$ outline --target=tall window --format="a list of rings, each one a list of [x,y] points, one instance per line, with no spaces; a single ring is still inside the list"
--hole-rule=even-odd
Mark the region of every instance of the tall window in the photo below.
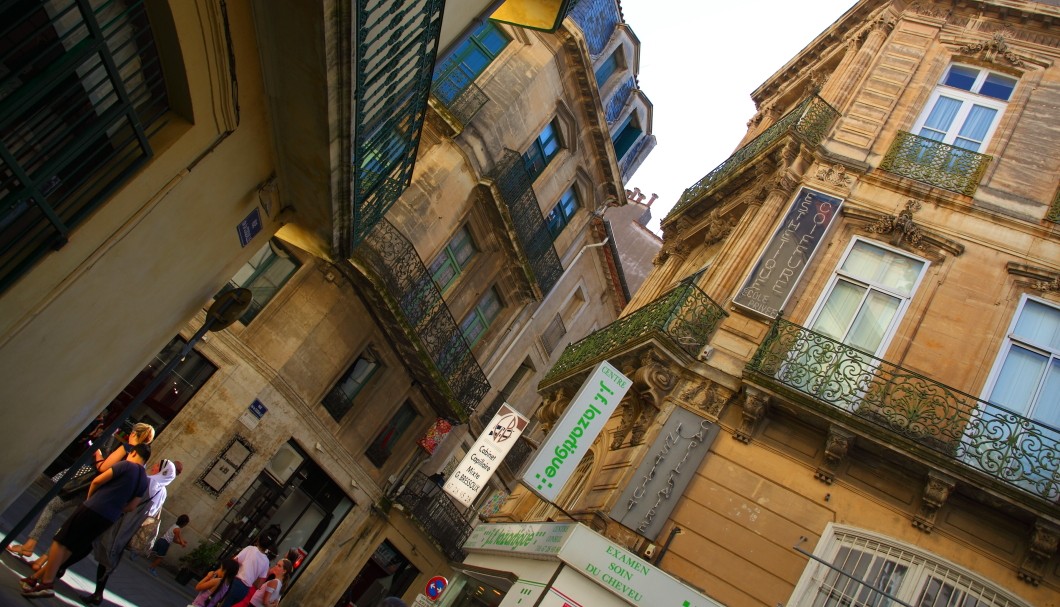
[[[450,286],[461,272],[467,265],[476,252],[475,247],[467,227],[462,226],[430,265],[430,272],[439,289],[443,291]]]
[[[622,51],[620,46],[608,56],[595,70],[595,76],[599,88],[602,88],[609,78],[620,68],[619,57]]]
[[[336,421],[340,421],[343,417],[352,407],[355,398],[379,368],[378,356],[368,347],[357,358],[342,377],[323,399],[323,404],[326,409]]]
[[[623,123],[621,127],[617,129],[612,137],[613,144],[616,152],[616,156],[620,161],[641,135],[642,131],[639,126],[635,113],[630,113]]]
[[[988,400],[1018,413],[1060,428],[1060,308],[1035,299],[1024,297],[1021,303],[994,367],[992,385],[989,390]]]
[[[369,460],[377,467],[382,467],[391,455],[396,444],[416,419],[418,415],[414,407],[409,401],[405,401],[399,409],[377,435],[365,453]]]
[[[71,232],[152,154],[149,138],[163,123],[169,104],[161,64],[143,2],[135,0],[84,3],[86,12],[73,2],[6,2],[0,12],[0,166],[0,288],[5,289],[47,252],[65,245]]]
[[[480,299],[473,310],[467,315],[461,324],[461,328],[468,345],[472,346],[479,340],[499,314],[502,307],[500,299],[494,287],[490,287]]]
[[[949,564],[930,553],[857,530],[830,524],[813,554],[821,561],[810,560],[787,604],[793,607],[838,607],[842,606],[889,607],[899,604],[893,599],[919,607],[1026,607],[1025,603],[969,571]]]
[[[556,123],[552,121],[546,125],[527,151],[523,155],[525,166],[532,180],[542,173],[547,166],[560,150],[561,144]]]
[[[876,356],[886,347],[887,339],[901,317],[918,283],[926,262],[857,238],[844,256],[821,301],[811,327],[815,331]]]
[[[244,326],[250,323],[285,284],[300,266],[299,262],[284,248],[277,239],[271,239],[264,247],[252,256],[228,283],[221,293],[240,287],[249,288],[253,295],[251,304],[240,318]]]
[[[434,94],[445,104],[450,105],[462,91],[481,74],[509,43],[510,39],[492,21],[486,20],[473,31],[435,71],[434,80]]]
[[[972,151],[982,152],[997,125],[1014,90],[1017,80],[1008,76],[969,66],[952,64],[947,69],[914,127],[914,133],[923,137]]]
[[[563,230],[570,222],[580,205],[578,197],[574,188],[572,187],[563,194],[558,202],[547,215],[546,222],[549,232],[553,240],[557,238]]]

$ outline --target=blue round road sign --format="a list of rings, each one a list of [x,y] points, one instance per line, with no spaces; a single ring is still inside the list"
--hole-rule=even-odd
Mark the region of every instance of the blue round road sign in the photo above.
[[[437,600],[448,585],[448,581],[445,577],[439,576],[435,576],[429,580],[425,588],[425,595],[432,601]]]

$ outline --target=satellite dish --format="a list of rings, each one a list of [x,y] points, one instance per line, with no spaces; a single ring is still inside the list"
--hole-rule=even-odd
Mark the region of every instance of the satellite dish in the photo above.
[[[207,312],[206,319],[211,331],[219,331],[225,329],[242,316],[252,302],[252,292],[246,288],[237,288],[226,292],[217,297]]]

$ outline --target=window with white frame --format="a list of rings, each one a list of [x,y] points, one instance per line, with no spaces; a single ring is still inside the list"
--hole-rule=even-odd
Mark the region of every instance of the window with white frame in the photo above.
[[[1020,303],[998,357],[995,362],[986,400],[1032,419],[1043,422],[1060,429],[1060,307],[1042,300],[1024,296]]]
[[[278,239],[272,238],[240,268],[218,295],[240,287],[249,289],[252,294],[251,304],[239,319],[244,325],[248,325],[264,308],[300,267],[299,261],[285,249]]]
[[[922,137],[976,152],[984,151],[1011,97],[1017,82],[1013,77],[975,67],[952,63],[946,70],[915,125],[913,132]]]
[[[322,402],[325,408],[336,421],[340,421],[352,408],[354,400],[371,378],[378,370],[380,365],[378,356],[370,346],[360,354],[350,366],[342,377],[325,396]]]
[[[889,338],[905,310],[927,265],[926,261],[866,240],[854,239],[843,257],[818,305],[810,326],[812,330],[876,356],[885,349]]]
[[[813,553],[819,560],[810,560],[787,604],[791,607],[894,607],[903,603],[917,607],[1030,607],[1023,602],[974,573],[947,562],[932,554],[885,537],[830,523]]]

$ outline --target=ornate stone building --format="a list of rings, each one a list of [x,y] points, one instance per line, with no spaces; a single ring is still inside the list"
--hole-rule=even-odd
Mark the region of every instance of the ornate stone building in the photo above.
[[[538,387],[546,402],[538,414],[543,430],[559,417],[591,368],[605,359],[634,381],[632,387],[554,505],[521,488],[502,507],[496,521],[579,520],[643,560],[621,559],[663,569],[725,605],[956,605],[1055,606],[1060,604],[1060,218],[1060,70],[1057,2],[910,2],[862,0],[752,93],[758,109],[734,154],[687,189],[662,223],[664,237],[654,270],[618,321],[569,346]],[[631,593],[625,603],[662,605],[660,596],[638,602]]]
[[[128,196],[127,234],[106,235],[94,215],[58,254],[63,260],[76,244],[84,265],[50,301],[33,303],[26,290],[48,291],[43,275],[57,255],[45,256],[4,293],[8,323],[4,371],[13,398],[39,392],[3,414],[14,426],[51,417],[64,422],[45,429],[57,446],[66,443],[104,407],[113,419],[171,362],[177,366],[129,415],[159,427],[155,453],[184,463],[184,474],[170,486],[164,520],[188,513],[191,547],[210,541],[232,554],[273,523],[281,527],[280,550],[305,550],[285,600],[299,605],[374,604],[381,593],[414,596],[431,576],[448,573],[480,511],[493,512],[512,486],[511,462],[470,508],[460,508],[427,475],[450,468],[504,402],[531,417],[541,401],[534,388],[568,343],[612,322],[628,299],[621,286],[621,262],[606,242],[605,211],[625,202],[623,184],[653,148],[651,105],[636,83],[640,48],[614,0],[553,4],[554,32],[520,27],[509,13],[494,21],[481,3],[450,3],[441,24],[442,2],[323,5],[266,2],[223,4],[146,3],[144,16],[167,64],[183,49],[192,100],[181,98],[165,73],[170,103],[189,102],[189,115],[173,116],[152,142],[175,124],[197,134],[195,141],[180,133],[100,209],[109,212]],[[251,289],[251,305],[231,327],[200,336],[213,296],[238,287]],[[13,498],[56,453],[40,451],[41,436],[29,431],[19,438],[39,445],[11,462],[4,490]],[[150,206],[135,210],[166,168],[180,171]],[[103,250],[82,249],[84,230],[101,239]],[[41,386],[49,372],[69,377],[71,385]],[[230,120],[213,141],[204,131],[214,121]],[[198,51],[218,53],[210,62],[194,63]],[[516,446],[512,462],[529,451],[525,443]],[[208,24],[214,38],[197,40]]]

